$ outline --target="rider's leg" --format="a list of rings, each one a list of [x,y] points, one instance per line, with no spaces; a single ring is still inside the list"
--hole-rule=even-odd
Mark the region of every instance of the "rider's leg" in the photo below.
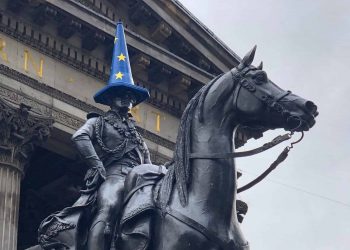
[[[108,176],[104,183],[100,187],[98,191],[97,202],[97,212],[92,222],[89,233],[87,246],[87,250],[109,250],[111,245],[111,241],[113,236],[114,228],[122,207],[123,202],[124,188],[124,179],[122,176],[114,175],[112,176]]]

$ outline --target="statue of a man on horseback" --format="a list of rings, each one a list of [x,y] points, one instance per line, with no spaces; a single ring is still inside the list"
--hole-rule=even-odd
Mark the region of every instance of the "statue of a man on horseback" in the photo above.
[[[284,160],[295,142],[285,149],[282,153],[261,176],[237,190],[237,176],[234,158],[252,155],[266,150],[290,138],[294,132],[307,131],[314,126],[318,114],[317,107],[314,103],[282,89],[269,80],[262,64],[257,67],[252,65],[256,47],[251,50],[235,68],[218,76],[201,88],[189,102],[182,115],[173,159],[167,164],[167,168],[151,164],[148,150],[128,114],[128,109],[148,98],[148,91],[133,84],[124,37],[122,26],[118,23],[109,85],[98,92],[94,98],[96,102],[111,106],[111,110],[103,115],[89,114],[87,122],[73,136],[73,140],[79,152],[89,167],[85,178],[86,186],[77,202],[72,206],[50,216],[43,221],[39,229],[39,241],[42,248],[79,250],[88,249],[110,249],[112,240],[118,250],[249,250],[249,245],[242,233],[238,222],[236,205],[237,193],[256,184]],[[258,127],[264,130],[280,128],[290,131],[287,135],[279,137],[257,149],[236,153],[233,137],[239,126],[254,128]],[[114,231],[118,237],[113,241]]]
[[[110,249],[114,231],[121,212],[124,199],[124,181],[127,174],[133,167],[145,163],[151,163],[148,149],[140,134],[136,131],[135,121],[131,119],[130,108],[149,98],[149,94],[147,90],[134,84],[131,71],[122,23],[118,22],[109,84],[98,92],[94,97],[95,102],[110,106],[110,110],[102,115],[94,113],[88,114],[86,123],[73,135],[72,140],[79,153],[89,168],[85,177],[86,188],[81,191],[83,195],[77,203],[55,215],[51,216],[43,222],[39,231],[58,223],[52,221],[56,218],[64,217],[77,207],[91,206],[94,211],[91,215],[87,239],[85,245],[87,250]],[[42,244],[46,241],[42,236]]]

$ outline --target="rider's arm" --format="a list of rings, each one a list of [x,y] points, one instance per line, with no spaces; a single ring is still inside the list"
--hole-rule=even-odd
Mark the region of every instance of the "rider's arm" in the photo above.
[[[145,148],[144,155],[144,163],[147,164],[152,164],[150,156],[150,153],[148,148],[145,142],[143,142],[143,147]]]
[[[96,119],[99,119],[95,117],[87,120],[85,124],[79,129],[78,129],[72,137],[72,140],[80,155],[82,156],[89,168],[97,168],[102,176],[103,177],[105,177],[104,168],[102,161],[101,161],[96,152],[93,146],[92,141],[92,140],[95,136],[95,127]]]

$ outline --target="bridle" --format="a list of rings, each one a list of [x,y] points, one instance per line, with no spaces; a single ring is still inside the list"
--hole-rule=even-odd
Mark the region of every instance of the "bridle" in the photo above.
[[[272,96],[267,93],[261,88],[256,88],[255,83],[243,77],[250,71],[254,69],[249,67],[244,68],[244,69],[233,74],[232,70],[230,71],[234,85],[234,89],[235,87],[236,89],[238,84],[238,90],[234,91],[235,93],[234,98],[234,102],[237,106],[237,99],[241,88],[245,88],[248,91],[259,100],[263,103],[270,109],[278,113],[281,113],[282,117],[284,115],[289,115],[289,112],[285,110],[285,108],[279,103],[282,99],[291,94],[291,91],[281,91],[281,93],[280,94],[276,96]]]
[[[298,126],[292,129],[290,133],[283,134],[278,136],[271,141],[266,143],[259,147],[252,150],[244,151],[240,152],[218,153],[212,153],[208,154],[204,153],[190,153],[189,158],[192,159],[223,159],[245,157],[254,155],[265,151],[287,140],[291,139],[297,129],[302,125],[302,121],[299,117],[291,116],[279,102],[281,100],[285,97],[292,93],[289,91],[284,91],[279,95],[275,97],[271,96],[266,93],[260,88],[256,88],[255,84],[244,78],[244,76],[253,68],[247,67],[242,70],[234,74],[230,70],[234,84],[235,89],[239,83],[239,89],[235,91],[234,103],[237,103],[238,93],[242,87],[246,89],[254,95],[258,99],[262,102],[266,104],[268,108],[283,115],[289,115],[287,119],[297,119],[299,122]],[[237,189],[237,193],[242,192],[252,187],[264,179],[268,175],[282,162],[288,157],[288,154],[295,144],[299,143],[304,137],[304,133],[301,131],[301,137],[297,140],[290,143],[290,146],[285,147],[274,162],[261,174],[253,180],[247,184]]]

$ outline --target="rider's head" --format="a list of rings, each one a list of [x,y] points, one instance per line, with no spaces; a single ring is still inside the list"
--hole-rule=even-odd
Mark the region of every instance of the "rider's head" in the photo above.
[[[111,102],[110,105],[111,109],[117,111],[126,112],[130,110],[132,107],[134,103],[135,105],[136,99],[135,97],[131,92],[127,91],[129,92],[124,92],[118,95],[116,95],[111,98]]]

